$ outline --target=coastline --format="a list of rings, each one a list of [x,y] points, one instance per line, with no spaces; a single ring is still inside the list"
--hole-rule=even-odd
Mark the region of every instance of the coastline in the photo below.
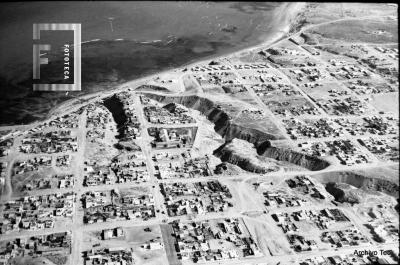
[[[160,75],[181,70],[211,60],[217,60],[229,56],[234,56],[244,52],[256,50],[262,48],[267,48],[280,42],[286,38],[291,28],[296,22],[296,18],[303,12],[306,5],[306,2],[296,3],[289,2],[281,5],[273,16],[277,19],[273,19],[274,23],[267,26],[275,29],[267,35],[262,36],[255,42],[249,46],[244,48],[233,48],[216,55],[207,56],[200,59],[194,59],[178,67],[165,68],[165,70],[149,75],[147,74],[143,76],[117,85],[113,88],[83,95],[65,101],[56,106],[49,111],[44,119],[37,120],[27,124],[20,124],[0,126],[1,130],[33,127],[45,122],[56,117],[63,116],[66,112],[71,112],[80,107],[74,105],[80,105],[79,101],[85,100],[84,104],[88,104],[92,101],[96,101],[109,96],[122,90],[132,86],[136,86]]]

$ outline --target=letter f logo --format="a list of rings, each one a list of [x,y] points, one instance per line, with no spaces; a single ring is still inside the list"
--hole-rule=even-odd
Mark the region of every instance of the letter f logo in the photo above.
[[[50,45],[46,44],[33,44],[33,79],[40,79],[40,65],[43,64],[48,64],[48,58],[41,58],[40,56],[40,52],[43,51],[49,51],[51,47]]]

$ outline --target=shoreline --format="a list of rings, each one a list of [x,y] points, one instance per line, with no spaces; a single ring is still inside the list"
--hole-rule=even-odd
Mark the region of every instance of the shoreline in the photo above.
[[[84,100],[88,100],[83,104],[88,104],[94,100],[99,100],[106,97],[132,86],[136,86],[160,75],[178,71],[211,60],[215,60],[222,59],[228,56],[234,56],[241,53],[256,50],[261,48],[267,48],[280,42],[288,35],[291,27],[296,23],[296,19],[304,10],[306,6],[306,2],[296,3],[289,2],[281,5],[273,16],[278,18],[270,27],[276,23],[284,25],[275,26],[275,30],[266,36],[261,36],[253,45],[237,50],[234,48],[225,52],[204,57],[200,59],[194,59],[178,67],[172,67],[153,74],[147,74],[141,77],[121,83],[109,89],[83,95],[67,100],[52,108],[46,116],[42,119],[37,120],[27,124],[22,124],[6,125],[0,126],[0,130],[15,129],[19,127],[29,127],[38,125],[47,121],[66,114],[72,111],[76,108],[75,104],[79,105],[79,101]]]

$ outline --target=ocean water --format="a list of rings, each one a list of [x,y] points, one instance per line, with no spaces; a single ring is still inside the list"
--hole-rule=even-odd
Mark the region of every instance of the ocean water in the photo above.
[[[23,124],[44,118],[50,110],[62,102],[76,96],[111,88],[117,84],[159,71],[179,66],[203,58],[245,48],[266,39],[280,27],[280,18],[284,17],[285,13],[281,3],[181,2],[42,2],[23,3],[0,3],[0,125]],[[62,92],[32,92],[32,27],[32,23],[82,23],[82,91],[66,94]]]

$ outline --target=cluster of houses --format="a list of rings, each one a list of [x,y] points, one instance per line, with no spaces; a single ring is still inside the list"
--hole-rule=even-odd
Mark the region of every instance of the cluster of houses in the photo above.
[[[338,160],[339,160],[341,164],[349,166],[356,164],[370,163],[372,161],[370,157],[364,152],[358,148],[349,140],[336,140],[334,141],[330,141],[326,142],[327,148],[327,150],[330,150],[330,155],[335,155]]]
[[[381,56],[378,57],[373,55],[366,58],[364,58],[360,61],[367,65],[376,72],[380,74],[385,77],[395,77],[395,79],[398,75],[398,67],[395,61],[399,59],[391,60],[389,58],[385,58]]]
[[[112,162],[110,166],[115,175],[116,179],[116,183],[133,182],[145,182],[149,180],[149,174],[147,170],[145,159],[146,159],[142,151],[140,150],[126,154],[122,154],[114,158],[113,158]]]
[[[175,161],[167,163],[159,163],[155,166],[156,172],[156,176],[161,179],[180,178],[192,178],[197,177],[212,176],[212,171],[209,164],[209,156],[201,157],[191,159],[187,159],[184,161]]]
[[[26,138],[22,139],[21,144],[19,147],[20,151],[24,153],[47,153],[49,154],[54,153],[71,151],[72,152],[76,152],[78,147],[77,141],[77,137],[72,135],[72,132],[69,130],[62,130],[60,131],[54,131],[46,133],[41,132],[33,134]]]
[[[221,261],[233,259],[239,259],[247,257],[256,257],[262,255],[257,244],[248,232],[241,219],[233,218],[219,219],[186,223],[181,223],[177,220],[171,224],[174,232],[174,236],[176,240],[176,246],[178,250],[178,258],[187,261],[189,260],[197,263],[211,261]]]
[[[163,151],[153,154],[152,159],[155,162],[160,163],[176,161],[183,160],[185,161],[191,158],[190,149],[187,150],[179,152],[173,152]]]
[[[112,190],[109,195],[105,192],[92,191],[84,193],[81,199],[84,210],[84,223],[89,224],[103,222],[111,222],[117,220],[134,220],[139,219],[146,220],[155,217],[154,199],[151,194],[142,195],[130,194],[123,194],[116,190]]]
[[[20,229],[27,230],[37,230],[47,228],[53,228],[56,218],[65,217],[72,217],[74,211],[75,195],[72,191],[67,193],[62,193],[34,196],[23,197],[12,201],[9,201],[2,206],[2,214],[0,224],[1,234],[2,234],[14,231],[19,231]]]
[[[358,139],[359,143],[364,146],[372,153],[382,160],[387,161],[391,161],[398,162],[399,160],[399,139],[396,135],[396,137],[392,137],[388,139],[376,139],[371,137],[367,139]]]
[[[65,259],[59,258],[57,264],[62,265],[67,264],[67,257],[71,252],[71,236],[70,232],[60,232],[62,233],[57,233],[33,236],[29,237],[23,237],[11,240],[12,241],[2,242],[0,249],[0,263],[5,265],[18,263],[17,258],[26,257],[33,257],[31,258],[46,256],[56,255],[60,257],[65,257]]]
[[[149,180],[149,174],[147,170],[146,166],[144,162],[141,162],[139,165],[135,162],[128,162],[130,163],[114,165],[112,168],[115,174],[116,178],[116,183],[135,182],[145,182]]]
[[[57,117],[49,121],[45,121],[44,123],[38,125],[33,128],[29,129],[30,130],[26,133],[33,134],[39,132],[43,132],[44,130],[49,128],[66,129],[71,129],[78,128],[79,116],[83,111],[85,109],[82,107],[76,111],[65,115],[60,117]]]
[[[165,198],[165,203],[167,207],[168,216],[176,216],[196,214],[203,214],[211,212],[222,212],[233,206],[231,202],[228,201],[232,196],[228,188],[217,181],[208,181],[206,182],[184,183],[179,182],[168,184],[164,183],[160,184],[161,192]]]
[[[333,66],[330,66],[326,69],[311,67],[315,63],[311,60],[303,63],[295,68],[284,69],[284,72],[288,75],[290,79],[307,87],[311,87],[317,84],[314,82],[339,79],[347,82],[350,89],[355,90],[358,94],[375,93],[383,93],[397,91],[397,87],[381,82],[377,84],[364,80],[371,77],[372,73],[361,66],[350,62],[345,59],[343,61],[332,59]],[[331,89],[327,98],[320,98],[314,97],[318,105],[330,115],[360,115],[372,110],[362,101],[356,98],[350,96],[347,90],[341,90]],[[273,112],[279,116],[287,117],[305,115],[319,115],[318,111],[311,105],[306,102],[303,104],[296,104],[295,99],[283,101],[275,100],[270,99],[275,90],[270,84],[264,85],[259,83],[253,88],[256,93]],[[297,64],[296,58],[299,58],[299,62],[307,58],[307,54],[305,54],[298,49],[290,48],[272,48],[259,53],[267,57],[276,66],[285,68]],[[300,135],[304,136],[308,135],[318,137],[323,137],[327,135],[332,135],[331,129],[327,127],[323,124],[310,125],[310,128],[300,128]],[[362,47],[348,47],[350,53],[359,52],[361,57],[366,57],[364,56],[370,52]],[[311,47],[301,47],[313,55],[320,55],[320,52]],[[392,53],[391,48],[377,50],[382,53]],[[343,132],[341,130],[337,132],[333,131],[334,135],[341,136]],[[286,95],[295,96],[290,90],[286,90]],[[292,61],[286,62],[285,57],[290,57]],[[291,128],[289,134],[296,130]],[[293,135],[292,138],[297,138],[297,135]],[[337,131],[340,127],[336,126]],[[293,42],[298,45],[297,41]],[[303,68],[300,66],[308,66]]]
[[[347,90],[340,88],[338,88],[334,87],[336,88],[331,88],[328,90],[327,90],[329,97],[333,97],[334,98],[344,96],[346,96],[350,95],[350,92]]]
[[[277,83],[270,83],[266,84],[256,84],[251,86],[251,87],[257,95],[258,96],[262,98],[265,97],[269,97],[272,95],[278,95],[276,94],[287,96],[297,96],[301,93],[300,92],[294,89],[293,86],[287,84]]]
[[[335,156],[339,160],[341,164],[349,166],[357,164],[369,163],[373,160],[358,148],[349,140],[333,140],[335,141],[315,142],[304,142],[299,144],[299,147],[301,147],[301,151],[309,155],[314,156]]]
[[[301,68],[297,69],[290,69],[289,71],[289,75],[299,82],[314,82],[321,81],[327,79],[329,79],[329,74],[325,71],[320,70],[322,69],[316,68]]]
[[[337,222],[349,222],[349,220],[340,209],[324,209],[319,211],[311,210],[307,211],[305,210],[295,211],[291,213],[291,217],[296,221],[300,222],[306,220],[312,221],[319,229],[324,230],[322,229],[327,229],[331,226]]]
[[[344,135],[344,131],[342,127],[332,121],[322,118],[314,120],[301,121],[301,120],[294,118],[283,120],[285,126],[288,134],[292,139],[296,140],[300,138],[313,138],[330,137],[335,136],[339,137]]]
[[[399,122],[397,118],[386,116],[388,117],[373,116],[369,117],[363,117],[361,121],[355,120],[351,120],[343,118],[341,119],[335,119],[334,122],[345,129],[350,135],[361,135],[370,134],[381,135],[394,134],[398,133]]]
[[[363,236],[357,228],[353,227],[347,229],[335,231],[327,231],[322,233],[321,236],[321,241],[323,242],[327,242],[339,248],[342,247],[356,246],[365,245],[369,245],[369,242],[366,237]]]
[[[28,191],[42,189],[49,189],[52,187],[50,179],[46,179],[41,178],[37,179],[33,179],[27,182],[23,185],[21,190],[24,191]]]
[[[149,180],[149,175],[144,158],[142,152],[136,152],[132,154],[126,159],[117,158],[113,159],[111,164],[107,165],[98,165],[97,162],[89,161],[85,161],[85,165],[84,169],[85,173],[84,178],[84,186],[96,186],[105,184],[109,185],[117,183],[134,182],[145,182]]]
[[[290,99],[283,99],[279,101],[273,100],[269,100],[263,101],[271,110],[275,114],[282,117],[288,117],[306,115],[320,115],[319,111],[309,102],[305,98],[301,97],[294,97]]]
[[[56,159],[55,163],[57,164],[54,164],[58,167],[69,167],[71,163],[72,157],[71,155],[60,155],[62,156],[57,156]]]
[[[299,231],[299,228],[290,217],[290,214],[288,213],[276,213],[271,215],[273,219],[277,222],[279,227],[281,227],[282,231],[285,233],[291,232],[295,232]]]
[[[63,175],[55,175],[50,179],[42,178],[35,178],[30,180],[26,182],[25,183],[22,188],[22,191],[28,191],[42,189],[60,188],[58,189],[72,188],[74,185],[75,179],[74,181],[74,176],[71,174],[65,174]],[[53,183],[56,182],[56,184]]]
[[[51,165],[52,158],[49,156],[42,156],[38,157],[35,157],[21,162],[17,162],[13,165],[15,174],[21,174],[32,171],[37,171],[41,167],[50,167]]]
[[[368,79],[370,76],[370,72],[358,66],[354,65],[345,65],[343,66],[335,69],[329,68],[329,71],[331,75],[332,76],[339,80],[360,79]]]
[[[101,264],[108,265],[134,265],[134,260],[132,254],[133,249],[122,247],[109,247],[111,248],[92,249],[88,251],[83,252],[84,261],[84,265],[97,265]]]
[[[340,116],[347,115],[361,115],[365,113],[370,110],[366,104],[361,100],[354,97],[346,97],[344,98],[336,98],[318,99],[317,104],[326,112],[331,115],[336,115]]]
[[[58,180],[58,188],[62,189],[67,188],[73,188],[75,183],[75,180],[74,175],[70,174],[67,174],[63,175],[57,175],[56,177]]]
[[[9,153],[10,149],[12,146],[14,142],[14,140],[13,138],[10,138],[0,141],[0,157],[7,156]]]
[[[270,70],[267,70],[263,69],[261,70],[257,70],[250,72],[241,72],[240,74],[242,79],[244,83],[255,84],[259,84],[272,83],[276,82],[283,81],[283,78]]]
[[[180,128],[149,128],[148,131],[150,136],[154,137],[154,139],[151,143],[152,147],[157,149],[174,148],[190,148],[194,142],[197,130],[197,127],[184,127]]]
[[[266,191],[262,193],[265,199],[264,204],[269,207],[273,208],[278,207],[299,207],[304,205],[308,203],[308,201],[304,199],[302,199],[296,196],[290,195],[289,194],[277,191],[277,192]]]
[[[55,127],[59,129],[69,129],[78,128],[79,116],[79,114],[81,114],[83,110],[82,108],[77,111],[69,114],[67,114],[61,117],[58,117],[50,121],[49,121],[48,125],[51,127]]]
[[[397,86],[392,85],[385,83],[377,83],[375,82],[373,83],[367,80],[356,79],[356,80],[349,81],[347,84],[347,87],[355,92],[360,95],[376,94],[381,93],[387,93],[394,92],[398,91],[398,90]]]
[[[194,77],[198,82],[201,86],[214,85],[220,85],[235,84],[239,83],[237,76],[232,72],[228,71],[223,71],[225,72],[220,71],[222,72],[211,72],[198,75],[193,75]]]
[[[366,124],[367,129],[369,133],[374,134],[382,135],[389,134],[398,134],[399,132],[399,121],[397,118],[386,116],[388,117],[371,116],[373,117],[367,117],[363,118],[363,119]]]
[[[325,199],[325,197],[313,182],[309,177],[305,176],[296,176],[293,178],[287,179],[286,182],[290,188],[299,191],[304,194],[309,194],[313,197],[319,199]]]
[[[106,192],[94,191],[89,191],[83,194],[81,199],[83,208],[87,209],[89,208],[101,206],[108,204],[111,204],[111,195]]]
[[[97,162],[87,161],[83,162],[85,163],[84,171],[85,172],[83,184],[85,186],[96,186],[104,184],[110,185],[116,183],[116,177],[109,165],[98,165]]]
[[[351,222],[340,209],[333,208],[335,209],[325,209],[317,211],[315,210],[304,210],[294,211],[291,213],[282,212],[284,213],[276,213],[272,214],[273,219],[275,220],[282,229],[284,233],[293,232],[299,231],[299,228],[294,221],[300,222],[305,221],[312,222],[317,227],[322,230],[327,229],[334,224],[338,222]]]
[[[316,240],[310,239],[306,239],[304,236],[296,234],[289,234],[288,233],[287,238],[291,247],[297,252],[311,251],[314,250],[318,249]]]
[[[253,63],[249,64],[245,63],[243,64],[237,64],[233,65],[235,70],[249,70],[264,69],[269,68],[268,64],[266,63]]]

